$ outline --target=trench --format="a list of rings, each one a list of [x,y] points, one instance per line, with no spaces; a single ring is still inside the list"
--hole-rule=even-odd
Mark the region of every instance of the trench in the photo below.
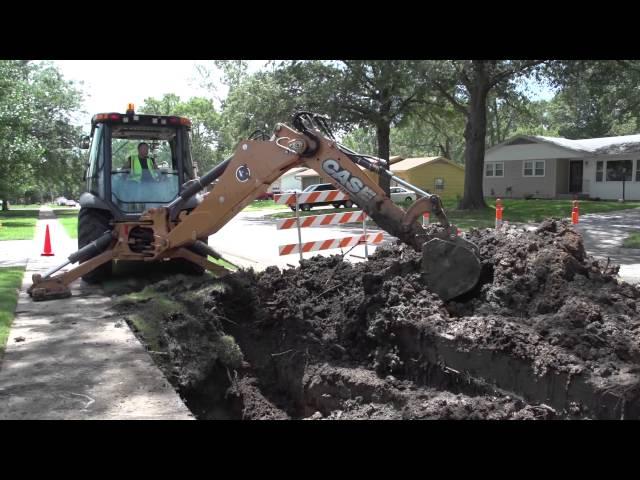
[[[537,232],[475,233],[483,261],[482,279],[474,290],[446,305],[421,284],[415,254],[397,246],[381,249],[367,263],[351,265],[337,257],[314,257],[297,268],[281,271],[273,266],[263,272],[240,272],[218,280],[167,279],[158,284],[159,299],[129,302],[122,312],[131,316],[170,299],[175,305],[152,316],[159,330],[151,336],[142,329],[135,334],[152,350],[150,338],[165,338],[165,354],[154,357],[197,419],[430,419],[435,418],[476,419],[619,419],[640,418],[640,312],[638,308],[640,289],[615,281],[606,268],[584,255],[580,241],[567,225],[556,222],[543,225]],[[221,349],[220,338],[230,338],[242,355],[241,362]]]

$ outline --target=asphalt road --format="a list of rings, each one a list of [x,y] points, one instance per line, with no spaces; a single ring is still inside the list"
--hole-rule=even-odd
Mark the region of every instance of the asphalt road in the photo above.
[[[252,267],[257,270],[261,270],[270,265],[276,265],[282,268],[299,265],[299,253],[279,257],[279,245],[297,243],[298,239],[297,229],[277,230],[275,220],[266,216],[277,211],[259,211],[261,212],[242,212],[235,217],[218,232],[209,237],[209,245],[234,264],[244,267]],[[364,232],[361,224],[350,224],[301,229],[302,241],[306,242],[360,235]],[[364,260],[365,246],[357,246],[344,258],[355,263]],[[305,259],[318,255],[328,256],[342,253],[340,249],[303,253]],[[312,209],[319,214],[332,210],[332,207],[320,208]],[[367,253],[372,254],[377,247],[369,244]],[[382,231],[378,228],[368,229],[367,233],[377,233]],[[391,241],[393,237],[384,232],[384,241]],[[276,210],[281,213],[287,210]]]

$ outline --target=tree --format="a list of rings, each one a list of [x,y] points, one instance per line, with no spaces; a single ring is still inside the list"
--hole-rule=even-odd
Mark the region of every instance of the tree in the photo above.
[[[169,93],[158,99],[151,97],[144,100],[144,104],[140,108],[141,113],[161,115],[174,115],[187,117],[192,122],[191,131],[191,147],[192,157],[201,171],[207,171],[221,159],[217,153],[219,141],[220,115],[216,111],[212,100],[200,97],[193,97],[184,103],[177,94]]]
[[[463,157],[464,143],[463,138],[464,122],[462,116],[447,103],[436,103],[432,102],[428,105],[418,107],[403,125],[393,130],[391,136],[394,153],[403,156],[443,156],[458,163],[463,163]]]
[[[52,196],[54,192],[74,182],[82,173],[82,167],[78,168],[79,152],[73,147],[79,136],[79,130],[70,125],[69,113],[78,108],[81,97],[71,82],[66,81],[50,63],[37,64],[27,61],[0,61],[0,150],[3,156],[0,165],[0,197],[3,201],[3,209],[8,209],[9,200],[23,195],[26,190],[31,189],[47,192]]]
[[[260,71],[247,76],[240,82],[231,87],[227,96],[222,105],[220,125],[220,149],[223,156],[230,154],[241,139],[246,138],[259,129],[268,135],[273,129],[277,123],[287,122],[300,103],[299,96],[288,93],[282,85],[273,71]]]
[[[376,134],[377,156],[386,162],[387,169],[390,152],[390,138],[391,128],[402,123],[417,106],[424,102],[426,87],[422,62],[405,60],[342,60],[333,62],[313,61],[295,61],[283,62],[276,71],[280,84],[288,95],[299,99],[305,109],[326,113],[343,128],[348,131],[354,128],[373,128]],[[388,194],[389,188],[389,180],[380,175],[380,184]]]
[[[459,209],[475,209],[486,208],[482,187],[487,128],[487,102],[491,91],[499,92],[502,97],[514,91],[516,79],[530,73],[534,67],[539,66],[542,62],[538,60],[532,61],[515,61],[481,60],[457,61],[429,61],[427,75],[431,86],[459,112],[465,117],[464,137],[465,141],[464,157],[465,161],[465,178],[464,195],[459,205]]]
[[[586,138],[593,138],[634,133],[640,128],[640,61],[588,61],[556,61],[551,63],[548,69],[548,74],[559,91],[549,106],[549,112],[553,122],[557,127],[560,136],[573,139]]]

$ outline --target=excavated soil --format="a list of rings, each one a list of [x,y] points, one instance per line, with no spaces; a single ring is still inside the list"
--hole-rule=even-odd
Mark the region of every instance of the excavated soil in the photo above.
[[[418,253],[400,244],[378,249],[369,261],[351,265],[339,256],[311,258],[294,269],[267,268],[264,272],[241,271],[220,279],[175,277],[153,285],[153,295],[118,300],[118,309],[149,346],[151,335],[158,362],[198,418],[287,419],[491,419],[640,418],[640,288],[616,280],[617,268],[587,257],[579,234],[566,223],[549,219],[532,232],[515,229],[473,231],[467,238],[479,246],[483,274],[476,290],[446,304],[422,284]],[[152,312],[155,329],[152,335],[130,319],[141,312]],[[164,308],[154,308],[154,302],[161,302]]]

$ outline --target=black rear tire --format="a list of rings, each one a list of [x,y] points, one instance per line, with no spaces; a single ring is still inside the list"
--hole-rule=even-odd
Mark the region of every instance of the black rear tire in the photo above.
[[[353,206],[353,202],[349,200],[346,200],[343,205],[345,209],[346,208],[351,208]]]
[[[103,210],[87,208],[81,208],[79,213],[78,222],[78,249],[82,248],[88,244],[102,236],[107,231],[113,230],[109,222],[113,219],[109,211]],[[111,276],[112,272],[112,262],[110,261],[83,275],[82,279],[88,283],[92,284],[101,282]],[[86,261],[90,259],[81,259],[80,264]]]
[[[301,210],[304,211],[310,211],[312,207],[311,206],[310,204],[301,204],[300,207]]]

